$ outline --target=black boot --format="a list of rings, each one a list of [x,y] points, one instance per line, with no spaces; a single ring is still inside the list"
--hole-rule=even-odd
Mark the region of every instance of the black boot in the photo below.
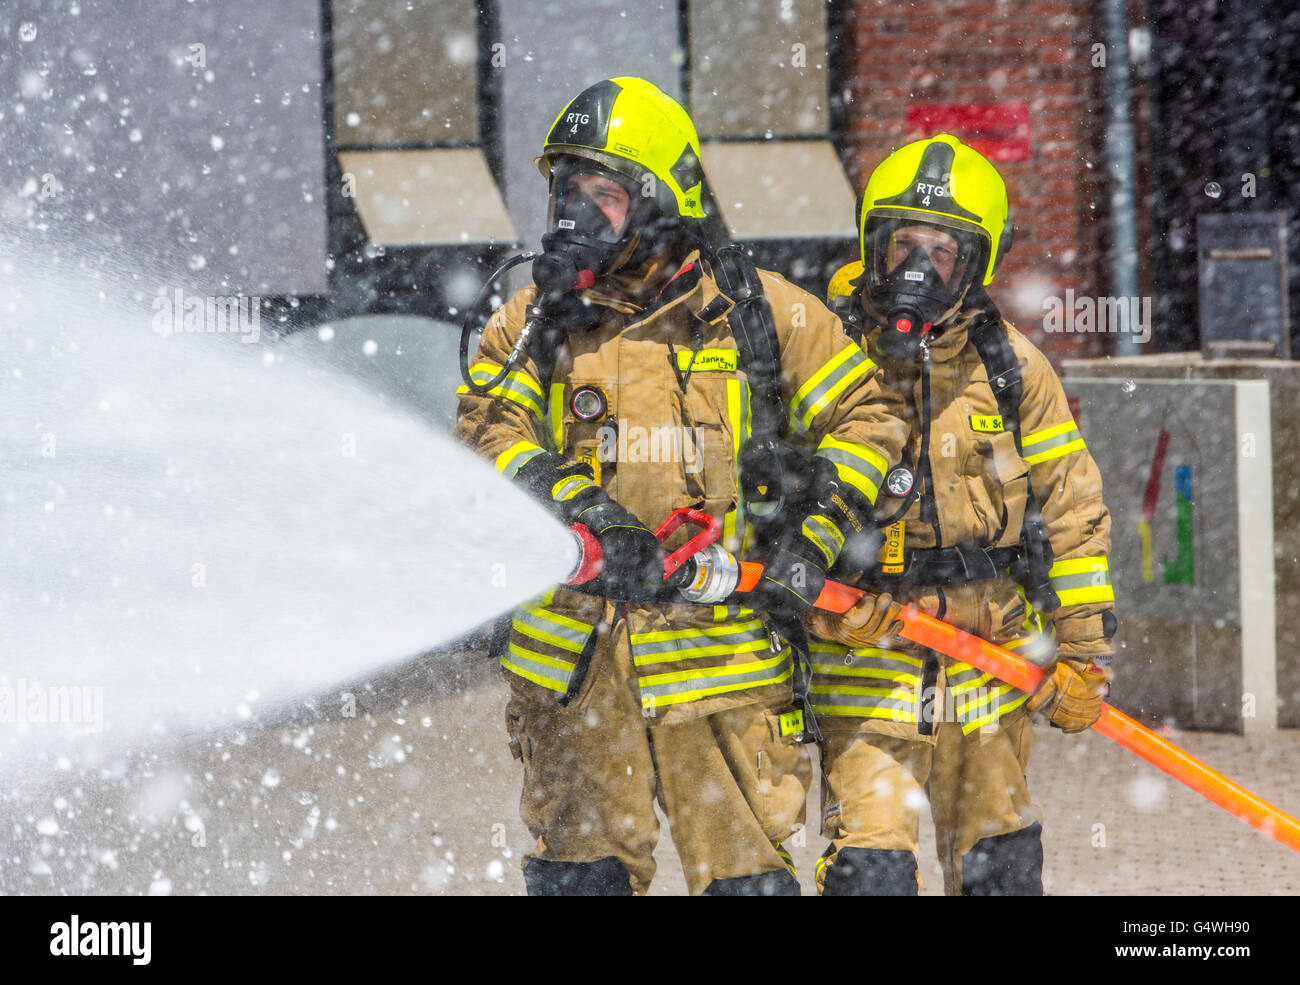
[[[787,869],[740,877],[713,880],[703,892],[703,896],[800,896],[800,888],[796,879]]]
[[[530,858],[524,866],[523,871],[528,896],[633,896],[628,872],[619,859],[611,856],[593,862],[567,862]]]
[[[1043,896],[1042,878],[1043,856],[1041,841],[1041,825],[1036,822],[1028,827],[1011,833],[982,839],[962,858],[962,896]]]
[[[916,857],[912,852],[904,850],[890,850],[849,847],[840,850],[826,870],[822,896],[917,896],[919,892]]]

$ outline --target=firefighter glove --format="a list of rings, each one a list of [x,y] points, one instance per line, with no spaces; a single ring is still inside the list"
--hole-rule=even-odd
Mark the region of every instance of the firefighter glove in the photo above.
[[[1067,733],[1075,733],[1085,730],[1098,720],[1102,703],[1109,692],[1109,674],[1089,661],[1061,658],[1026,702],[1028,708],[1047,717],[1051,724]]]
[[[847,612],[839,614],[813,609],[808,618],[809,629],[815,635],[853,648],[886,645],[900,635],[903,625],[899,617],[902,608],[888,593],[877,595],[866,594]]]
[[[615,601],[652,602],[664,586],[664,557],[660,543],[653,534],[636,516],[602,493],[602,498],[577,513],[573,521],[586,526],[599,543],[604,561],[599,576],[584,587]]]

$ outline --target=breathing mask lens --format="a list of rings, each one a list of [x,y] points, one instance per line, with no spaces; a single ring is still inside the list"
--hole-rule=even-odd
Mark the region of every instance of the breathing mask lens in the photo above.
[[[884,323],[879,344],[886,356],[901,360],[913,360],[919,354],[921,342],[958,310],[979,268],[979,241],[970,233],[896,219],[876,220],[867,237],[867,282],[863,297],[864,307],[873,318]]]
[[[622,241],[628,225],[636,186],[631,180],[586,162],[573,161],[560,163],[554,170],[547,224],[549,233],[563,238],[583,238],[614,245]]]

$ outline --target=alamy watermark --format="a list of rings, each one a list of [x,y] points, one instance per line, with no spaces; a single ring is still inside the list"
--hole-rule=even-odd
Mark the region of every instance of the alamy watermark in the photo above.
[[[152,301],[152,328],[158,334],[165,337],[175,334],[192,333],[215,333],[238,334],[242,343],[256,343],[260,336],[260,320],[261,298],[256,296],[210,296],[186,295],[181,288],[175,288],[170,297],[166,292],[160,292]]]
[[[605,463],[681,463],[686,474],[696,474],[702,471],[704,465],[700,442],[702,428],[669,426],[655,427],[603,425],[597,432],[598,444],[596,451],[598,460]]]
[[[103,728],[103,688],[98,686],[72,686],[48,687],[21,677],[15,684],[0,680],[0,725],[56,724],[81,726],[85,733],[100,733]]]
[[[1064,296],[1048,296],[1041,301],[1044,312],[1043,329],[1049,333],[1131,333],[1139,345],[1149,341],[1152,335],[1152,299],[1148,297],[1106,297],[1076,296],[1072,289],[1067,289]]]

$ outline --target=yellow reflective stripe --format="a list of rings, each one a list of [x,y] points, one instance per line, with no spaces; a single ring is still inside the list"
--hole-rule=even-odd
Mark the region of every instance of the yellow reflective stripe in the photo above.
[[[507,374],[506,379],[520,383],[524,387],[531,391],[539,401],[543,396],[541,385],[528,374],[520,371],[516,370]],[[500,365],[488,362],[480,362],[471,367],[470,373],[472,377],[478,374],[485,380],[493,378],[501,369]]]
[[[859,491],[874,505],[878,495],[878,490],[888,468],[887,460],[868,446],[840,441],[827,434],[820,442],[816,454],[834,463],[839,476]]]
[[[958,696],[983,685],[994,679],[992,674],[987,673],[980,673],[976,676],[958,683],[949,683],[948,689],[954,696]]]
[[[501,657],[503,667],[520,676],[547,689],[559,692],[566,691],[573,671],[576,665],[532,651],[512,643],[508,647],[508,653],[517,659],[511,660],[506,654]],[[560,673],[546,673],[552,669]],[[532,664],[534,669],[530,669],[526,664]]]
[[[1095,556],[1057,561],[1049,571],[1050,581],[1063,606],[1109,601],[1114,601],[1114,590],[1109,578],[1107,557]]]
[[[798,423],[800,430],[807,431],[818,413],[828,406],[855,380],[870,371],[874,365],[855,344],[850,346],[833,358],[807,383],[796,393],[792,411],[792,421]]]
[[[1077,429],[1076,423],[1072,420],[1027,434],[1022,439],[1022,445],[1026,447],[1069,432]]]
[[[585,646],[585,642],[579,643],[552,633],[540,627],[516,618],[512,620],[512,627],[516,632],[569,652],[580,654]]]
[[[513,370],[499,384],[488,391],[490,395],[504,397],[522,405],[539,417],[544,416],[541,407],[542,391],[539,383],[527,374]],[[490,363],[478,363],[470,371],[471,378],[477,384],[483,384],[494,378],[501,368]],[[469,388],[462,384],[457,390],[458,394],[469,393]]]
[[[783,846],[778,843],[775,848],[791,875],[797,877],[796,867],[791,855],[785,850]]]
[[[1022,449],[1025,462],[1032,465],[1064,456],[1087,447],[1074,421],[1072,420],[1026,435],[1022,440]]]
[[[833,564],[844,544],[844,536],[828,518],[820,515],[811,515],[804,520],[801,529],[803,536],[815,545],[822,553],[828,567]]]
[[[563,425],[564,383],[552,383],[551,388],[551,394],[549,409],[552,433],[555,449],[559,453],[563,453]]]
[[[1092,556],[1080,558],[1061,560],[1054,563],[1049,571],[1049,577],[1053,578],[1084,573],[1108,572],[1108,558],[1104,556]]]
[[[663,663],[669,663],[679,659],[759,652],[768,648],[769,644],[767,639],[736,643],[728,643],[696,646],[680,647],[669,650],[647,652],[634,656],[634,663],[637,667]]]
[[[515,655],[548,667],[551,667],[571,673],[577,664],[559,658],[539,653],[520,646],[511,642],[508,647],[509,652]]]
[[[916,702],[913,689],[875,687],[847,684],[814,684],[809,687],[810,694],[834,694],[889,698],[901,701],[905,701],[910,704]]]
[[[719,694],[782,683],[792,677],[793,669],[792,664],[786,666],[782,672],[776,675],[756,680],[738,682],[681,692],[664,696],[651,695],[643,697],[643,707],[648,705],[652,707],[665,706],[692,701]]]
[[[875,718],[914,723],[916,719],[917,688],[876,688],[836,683],[832,685],[813,683],[810,688],[810,695],[821,695],[824,703],[813,703],[814,713],[819,715]]]
[[[755,619],[744,623],[680,630],[658,631],[630,635],[630,643],[634,646],[643,644],[701,636],[713,636],[757,630],[763,630],[763,623],[761,619]]]
[[[1105,602],[1115,600],[1113,586],[1108,584],[1101,586],[1061,590],[1056,591],[1062,607],[1067,606]]]
[[[899,708],[885,708],[868,706],[846,705],[826,705],[812,704],[814,714],[824,716],[877,718],[906,723],[917,723],[916,713]]]
[[[532,605],[522,605],[521,609],[536,617],[577,631],[581,633],[589,633],[594,629],[593,625],[587,624],[541,607]],[[554,590],[551,590],[543,600],[543,605],[548,604],[553,600]]]
[[[780,683],[790,678],[793,672],[793,663],[788,649],[771,660],[728,666],[714,669],[663,674],[642,678],[640,682],[643,708],[653,708],[687,702],[718,694]],[[745,677],[711,686],[678,690],[672,685],[695,680],[726,678]],[[764,676],[775,667],[781,668],[777,674]]]
[[[640,679],[642,689],[660,684],[694,680],[701,680],[766,670],[791,660],[790,651],[786,650],[768,660],[706,668],[677,671],[646,676]]]
[[[1061,457],[1076,451],[1083,450],[1087,446],[1081,437],[1059,447],[1039,453],[1025,456],[1025,463],[1033,465]]]
[[[733,447],[733,463],[735,471],[736,499],[734,508],[726,512],[723,519],[722,543],[725,548],[737,554],[743,552],[745,532],[744,505],[739,472],[740,452],[750,436],[750,389],[747,382],[737,379],[727,379],[726,384],[727,408]]]
[[[793,408],[798,408],[808,395],[814,390],[840,365],[851,357],[856,348],[850,346],[841,351],[825,364],[796,391],[792,403]]]
[[[522,441],[514,444],[498,455],[495,461],[496,468],[508,478],[513,478],[518,471],[531,459],[545,452],[541,447],[531,442]]]
[[[914,685],[921,681],[921,676],[903,671],[897,671],[870,667],[852,666],[841,664],[820,664],[814,663],[811,668],[815,674],[821,674],[832,676],[887,680]]]
[[[557,502],[562,502],[572,498],[587,488],[600,488],[595,483],[581,476],[569,476],[554,484],[551,491],[552,499]]]
[[[996,689],[995,697],[998,703],[986,714],[972,721],[962,723],[963,734],[969,734],[976,729],[996,723],[1002,716],[1011,712],[1024,703],[1029,697],[1028,693],[1017,691],[1008,684]],[[964,710],[958,712],[959,719],[964,715]],[[1015,695],[1008,700],[1002,700],[1008,695]]]
[[[567,690],[567,684],[540,675],[519,666],[503,656],[501,660],[502,666],[519,676],[550,690],[562,693]]]

